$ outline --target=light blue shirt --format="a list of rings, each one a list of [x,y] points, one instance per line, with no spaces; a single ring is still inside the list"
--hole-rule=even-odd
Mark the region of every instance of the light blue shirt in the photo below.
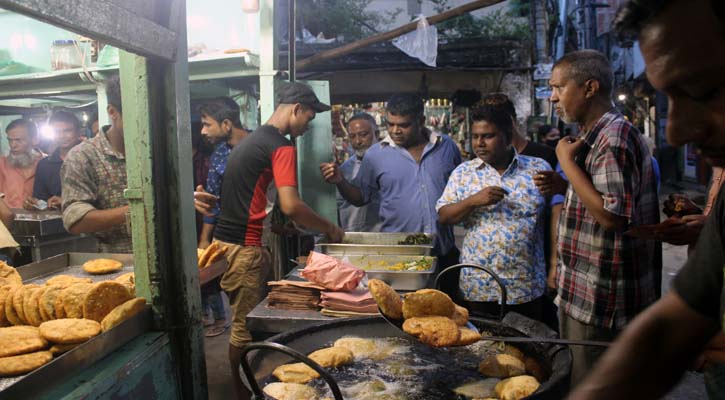
[[[347,232],[376,232],[380,231],[381,222],[378,214],[379,206],[379,202],[376,197],[369,203],[361,207],[357,207],[346,201],[338,191],[336,195],[340,222],[340,226]],[[355,154],[340,166],[340,170],[345,179],[350,182],[354,181],[359,172],[362,162]]]
[[[466,231],[461,251],[461,262],[482,265],[492,268],[502,279],[507,289],[507,304],[519,304],[531,301],[543,295],[546,282],[546,267],[544,249],[545,214],[548,200],[540,193],[532,178],[539,170],[551,170],[549,164],[542,159],[517,154],[503,174],[478,158],[462,164],[453,171],[443,194],[437,203],[437,208],[460,202],[489,186],[500,186],[508,192],[498,204],[477,208],[462,221]],[[500,297],[500,288],[489,275],[479,270],[464,268],[461,272],[459,285],[467,301],[498,301]]]
[[[378,196],[380,203],[379,213],[382,223],[381,232],[421,232],[437,234],[434,252],[437,256],[446,255],[455,245],[452,226],[439,224],[437,212],[435,207],[437,199],[441,196],[451,173],[462,160],[457,146],[449,137],[432,132],[423,152],[420,162],[416,162],[407,149],[398,146],[389,138],[373,145],[366,153],[354,184],[360,188],[366,203]]]

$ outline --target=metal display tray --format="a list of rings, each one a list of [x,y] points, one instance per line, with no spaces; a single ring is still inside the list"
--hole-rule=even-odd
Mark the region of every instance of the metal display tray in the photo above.
[[[406,239],[409,235],[420,234],[412,232],[399,232],[395,233],[385,232],[346,232],[342,243],[329,243],[319,242],[316,246],[317,250],[321,253],[334,256],[345,255],[360,255],[364,254],[375,255],[430,255],[432,251],[435,235],[431,234],[424,234],[431,239],[431,244],[427,245],[399,245],[398,243]]]
[[[389,265],[395,264],[399,262],[407,262],[422,259],[429,256],[391,255],[351,255],[343,257],[343,259],[353,265],[366,271],[368,279],[379,279],[385,282],[394,289],[404,291],[413,291],[427,287],[430,279],[436,270],[437,260],[434,256],[431,268],[423,271],[403,271],[377,270],[367,267],[382,261]]]
[[[25,375],[0,379],[0,400],[33,398],[42,392],[62,383],[69,377],[87,368],[138,336],[150,330],[152,326],[152,314],[149,306],[145,311],[137,315],[108,331],[94,337],[70,351],[54,359],[49,363]],[[60,274],[86,277],[96,281],[108,280],[128,272],[133,272],[133,256],[129,254],[83,253],[66,253],[17,268],[25,284],[43,282],[49,278]],[[98,275],[89,275],[83,271],[81,265],[85,262],[97,258],[107,258],[121,261],[124,265],[121,271],[112,274]]]
[[[134,271],[133,266],[133,254],[93,253],[65,253],[16,268],[25,284],[43,282],[52,276],[61,275],[71,275],[77,277],[91,278],[94,282],[114,279],[123,274]],[[116,272],[110,274],[96,275],[92,275],[85,272],[82,267],[82,263],[99,258],[105,258],[119,261],[124,264],[122,269]]]
[[[24,236],[46,236],[60,234],[68,234],[63,225],[61,212],[55,211],[30,211],[19,209],[13,209],[15,215],[15,219],[10,230],[13,235]]]

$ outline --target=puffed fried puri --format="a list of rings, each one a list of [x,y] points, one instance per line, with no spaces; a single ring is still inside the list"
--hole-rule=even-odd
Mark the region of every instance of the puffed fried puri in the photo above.
[[[454,304],[454,311],[450,318],[460,326],[464,326],[467,324],[469,317],[469,313],[467,309],[458,305]]]
[[[86,319],[58,319],[42,323],[38,329],[44,339],[55,344],[69,344],[82,343],[101,333],[101,326],[97,321]]]
[[[368,287],[373,298],[376,302],[383,314],[389,318],[395,319],[399,319],[403,318],[403,303],[397,292],[383,281],[376,279],[370,279],[368,282]]]
[[[100,259],[96,259],[90,260],[83,264],[82,268],[83,268],[85,272],[95,275],[108,274],[116,272],[123,268],[123,263],[117,260],[98,258]]]
[[[23,324],[29,324],[25,314],[24,305],[24,300],[29,292],[30,293],[41,286],[34,284],[28,284],[20,287],[14,292],[13,297],[13,307],[18,317]]]
[[[139,297],[127,301],[122,304],[117,306],[102,319],[101,324],[102,331],[105,332],[109,330],[144,310],[146,305],[146,299]]]
[[[475,343],[481,339],[481,334],[468,328],[463,327],[459,327],[460,338],[454,346],[466,346]]]
[[[58,275],[48,279],[45,283],[46,286],[56,286],[67,287],[73,284],[80,283],[92,283],[92,278],[83,278],[67,275]]]
[[[0,329],[0,357],[8,357],[42,350],[48,347],[48,343],[41,335],[38,328],[30,326],[14,326]]]
[[[326,368],[337,368],[341,366],[351,364],[354,357],[352,351],[343,347],[330,347],[317,350],[309,354],[308,357],[322,366]]]
[[[282,365],[274,369],[272,373],[274,376],[282,382],[289,383],[298,383],[303,384],[311,381],[319,377],[319,373],[304,363],[295,363],[289,364]]]
[[[11,325],[6,316],[5,311],[5,302],[8,297],[8,293],[15,287],[10,285],[0,286],[0,327],[8,326]]]
[[[90,319],[100,322],[116,307],[132,299],[131,295],[127,288],[123,284],[113,281],[104,281],[93,285],[83,299],[82,306],[82,312],[83,318]]]
[[[21,375],[36,369],[51,361],[53,357],[49,351],[41,351],[30,353],[7,357],[0,357],[0,376],[12,376]]]
[[[334,342],[333,347],[339,347],[347,349],[352,352],[354,358],[360,359],[373,358],[371,357],[377,353],[377,347],[375,341],[371,339],[352,337],[345,337],[339,339]]]
[[[460,338],[460,333],[458,325],[449,318],[440,316],[428,316],[424,317],[415,317],[406,319],[403,325],[403,330],[408,333],[414,336],[424,343],[434,347],[446,347],[456,345]]]
[[[318,394],[315,389],[307,385],[295,383],[273,382],[264,387],[263,392],[267,395],[277,400],[314,400],[318,399]]]
[[[455,311],[455,305],[448,295],[438,290],[432,289],[422,289],[415,292],[405,294],[402,308],[403,316],[406,320],[413,317],[436,316],[451,317]]]
[[[508,354],[496,354],[485,358],[479,365],[479,372],[484,375],[489,377],[506,378],[515,376],[524,375],[526,372],[525,364],[520,360]]]
[[[56,308],[56,318],[83,318],[83,300],[94,284],[86,283],[77,283],[65,288],[61,293],[56,300],[56,305],[59,303],[63,311],[59,311],[57,305]]]
[[[10,285],[14,286],[18,285],[22,285],[22,279],[20,275],[15,268],[12,267],[0,260],[0,286]]]
[[[519,400],[529,396],[535,392],[539,388],[540,384],[534,377],[526,375],[522,375],[503,380],[496,385],[495,390],[501,400]]]

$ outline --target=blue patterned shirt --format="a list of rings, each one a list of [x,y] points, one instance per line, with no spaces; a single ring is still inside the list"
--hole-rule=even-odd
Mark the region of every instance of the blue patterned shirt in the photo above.
[[[206,183],[206,191],[217,196],[220,196],[223,177],[230,152],[231,154],[232,147],[226,142],[221,142],[216,148],[212,154],[209,161],[210,165]],[[205,224],[216,224],[217,217],[219,214],[219,202],[217,202],[217,206],[212,211],[214,216],[210,217],[204,216],[203,220]]]
[[[502,174],[479,158],[463,163],[453,171],[441,198],[437,202],[436,209],[460,202],[489,186],[503,187],[508,193],[503,200],[494,205],[477,208],[462,221],[466,230],[461,253],[461,262],[482,265],[492,268],[502,279],[507,289],[507,304],[519,304],[531,301],[543,295],[546,282],[546,266],[544,252],[545,215],[547,200],[540,192],[532,179],[538,170],[552,170],[548,163],[541,159],[516,154],[506,171]],[[498,301],[500,290],[495,281],[487,273],[469,268],[462,270],[459,285],[467,301]]]

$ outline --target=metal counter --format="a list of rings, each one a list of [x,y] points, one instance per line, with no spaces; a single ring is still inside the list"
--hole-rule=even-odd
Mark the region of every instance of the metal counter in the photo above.
[[[294,329],[310,326],[314,326],[320,323],[335,320],[342,319],[342,317],[332,317],[326,316],[317,311],[286,310],[282,309],[269,308],[267,299],[265,298],[247,315],[246,320],[247,328],[251,331],[265,333],[279,333]],[[288,280],[305,280],[299,277],[300,266],[291,271],[285,278]]]
[[[23,256],[20,265],[39,261],[60,254],[70,252],[95,252],[97,248],[96,240],[93,236],[84,234],[80,235],[73,235],[67,232],[63,226],[61,211],[29,211],[21,209],[13,209],[15,219],[11,227],[10,231],[15,239],[20,245]]]

